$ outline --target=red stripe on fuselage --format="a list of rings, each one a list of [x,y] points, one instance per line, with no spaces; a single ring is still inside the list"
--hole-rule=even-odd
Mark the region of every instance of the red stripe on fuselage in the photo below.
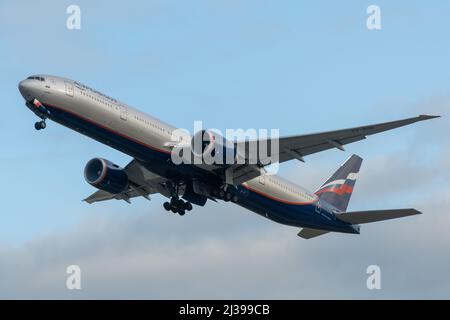
[[[69,113],[90,123],[109,131],[122,137],[137,143],[154,150],[168,154],[172,153],[171,152],[171,151],[163,149],[158,148],[131,137],[127,135],[121,133],[103,125],[96,122],[90,119],[76,113],[72,111],[56,106],[49,104],[43,104],[46,106],[60,110]]]
[[[339,195],[342,195],[346,193],[350,193],[351,194],[353,190],[353,187],[345,184],[340,185],[342,186],[337,187],[335,186],[328,188],[323,189],[316,192],[316,195],[319,195],[323,193],[328,192],[335,193]]]

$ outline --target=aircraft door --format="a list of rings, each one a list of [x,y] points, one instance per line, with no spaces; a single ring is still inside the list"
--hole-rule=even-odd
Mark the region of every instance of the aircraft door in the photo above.
[[[127,120],[127,108],[125,106],[121,105],[119,105],[120,113],[120,119],[121,119],[125,121]]]
[[[322,210],[320,200],[318,200],[316,206],[315,211],[320,214]]]
[[[65,92],[67,96],[73,97],[74,95],[74,91],[73,84],[71,82],[65,81]]]
[[[261,185],[265,185],[265,175],[260,175],[259,178],[259,182]]]

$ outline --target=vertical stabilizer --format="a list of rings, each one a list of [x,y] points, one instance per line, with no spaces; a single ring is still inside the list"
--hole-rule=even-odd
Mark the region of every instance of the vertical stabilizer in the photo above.
[[[357,176],[359,172],[362,161],[362,158],[356,155],[352,155],[330,178],[325,181],[319,189],[315,192],[319,197],[321,201],[324,201],[332,205],[342,211],[346,211],[348,205],[354,188]]]

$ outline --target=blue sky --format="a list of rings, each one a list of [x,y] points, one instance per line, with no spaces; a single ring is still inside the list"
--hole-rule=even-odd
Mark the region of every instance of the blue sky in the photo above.
[[[17,83],[31,74],[46,73],[72,78],[177,126],[192,129],[194,120],[202,120],[207,128],[279,128],[281,135],[307,133],[373,123],[426,113],[444,115],[442,119],[390,132],[347,147],[348,152],[330,151],[308,157],[306,164],[291,162],[282,166],[280,174],[313,189],[353,152],[367,159],[366,180],[358,185],[352,209],[369,209],[389,206],[406,207],[417,204],[427,208],[428,202],[419,203],[448,187],[443,150],[448,144],[446,140],[448,121],[448,91],[450,87],[450,43],[448,39],[450,27],[450,3],[439,1],[428,3],[421,1],[240,1],[236,0],[180,1],[47,1],[35,2],[2,0],[0,4],[0,63],[1,67],[0,92],[5,112],[0,120],[2,152],[0,164],[3,169],[1,192],[3,196],[0,219],[0,246],[17,250],[46,238],[73,232],[93,219],[113,219],[107,225],[149,216],[163,228],[174,228],[168,217],[156,218],[151,215],[165,215],[160,209],[163,199],[156,195],[150,203],[138,199],[132,206],[117,201],[91,206],[80,201],[95,190],[83,180],[82,170],[89,159],[100,155],[124,166],[129,157],[51,122],[45,131],[34,131],[35,116],[27,110],[17,89]],[[233,228],[280,231],[285,229],[263,222],[255,215],[244,215],[242,209],[236,209],[242,221],[233,216],[228,223]],[[374,2],[381,7],[382,31],[366,30],[366,7]],[[82,14],[82,30],[66,30],[66,7],[70,4],[80,5]],[[196,227],[195,231],[212,237],[219,232],[216,224],[209,220],[203,226],[209,230]],[[211,206],[201,211],[225,212],[220,221],[226,224],[226,213],[234,209],[224,205]],[[181,220],[175,227],[184,228]],[[221,233],[215,241],[222,242]],[[384,168],[390,175],[382,175]]]

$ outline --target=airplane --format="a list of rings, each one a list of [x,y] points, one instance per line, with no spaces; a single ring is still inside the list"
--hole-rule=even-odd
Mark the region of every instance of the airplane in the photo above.
[[[209,130],[203,130],[193,135],[173,135],[178,129],[170,125],[76,81],[56,76],[39,74],[30,76],[19,83],[18,87],[27,107],[41,119],[35,123],[35,130],[45,129],[47,118],[131,156],[133,160],[123,168],[108,160],[101,158],[94,158],[87,162],[84,171],[85,180],[99,190],[83,200],[90,204],[111,199],[123,200],[129,203],[131,198],[142,197],[150,200],[150,195],[158,193],[170,199],[162,204],[165,209],[181,216],[193,209],[193,205],[204,206],[208,200],[232,202],[271,220],[282,224],[302,228],[297,235],[305,239],[317,237],[331,232],[359,234],[361,224],[415,215],[422,213],[412,208],[364,211],[347,211],[348,206],[362,161],[359,156],[353,155],[328,179],[313,193],[277,175],[267,174],[263,157],[257,156],[252,162],[245,158],[231,163],[194,164],[188,163],[174,164],[170,155],[177,144],[189,145],[196,138],[200,137],[202,142],[201,156],[208,150],[225,150],[231,143],[220,144],[220,139],[213,139],[217,134]],[[304,162],[303,157],[329,149],[344,150],[344,145],[365,139],[367,136],[440,116],[421,115],[411,118],[332,131],[278,138],[278,148],[268,149],[268,156],[276,156],[279,164],[294,159]],[[241,141],[232,141],[231,146],[248,148],[253,143],[264,142],[247,140]]]

